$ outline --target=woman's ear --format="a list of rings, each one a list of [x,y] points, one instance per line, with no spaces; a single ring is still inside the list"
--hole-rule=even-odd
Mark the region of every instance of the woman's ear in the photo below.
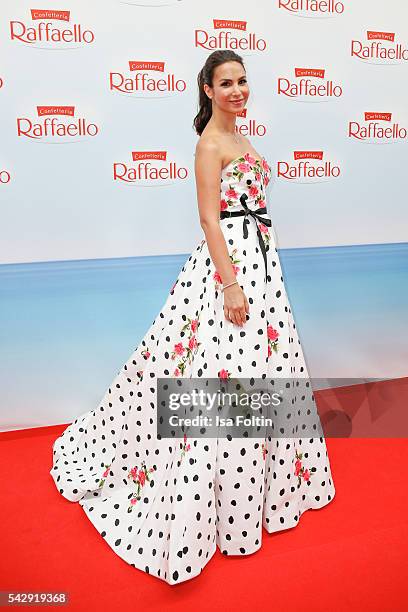
[[[210,99],[212,99],[212,92],[210,87],[206,84],[205,83],[203,87],[204,91],[209,98]]]

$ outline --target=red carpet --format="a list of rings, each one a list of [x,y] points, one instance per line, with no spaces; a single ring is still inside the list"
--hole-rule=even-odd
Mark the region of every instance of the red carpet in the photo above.
[[[200,575],[188,582],[171,586],[128,565],[113,553],[87,518],[80,506],[61,498],[48,472],[51,466],[52,442],[64,429],[65,425],[1,434],[2,548],[0,591],[65,591],[69,596],[68,610],[150,611],[165,607],[180,611],[219,610],[323,611],[352,610],[365,611],[406,610],[408,605],[407,586],[408,499],[405,462],[408,446],[406,439],[326,439],[336,490],[336,498],[325,508],[304,512],[296,528],[274,534],[263,533],[263,548],[251,556],[227,558],[218,551]]]

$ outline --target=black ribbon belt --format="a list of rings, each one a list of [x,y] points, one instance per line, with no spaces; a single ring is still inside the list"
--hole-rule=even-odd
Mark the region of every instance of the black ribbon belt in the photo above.
[[[265,265],[265,273],[267,279],[267,257],[265,244],[261,232],[259,228],[258,221],[270,228],[272,224],[270,218],[263,219],[260,215],[268,215],[266,208],[259,208],[254,211],[248,208],[246,201],[248,197],[247,194],[241,194],[240,201],[244,210],[234,211],[221,210],[220,215],[220,219],[232,217],[244,216],[243,225],[243,233],[244,239],[248,238],[248,232],[246,219],[248,215],[252,216],[256,222],[258,239]]]

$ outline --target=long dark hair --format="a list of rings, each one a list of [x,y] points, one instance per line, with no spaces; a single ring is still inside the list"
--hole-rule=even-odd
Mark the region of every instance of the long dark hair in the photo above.
[[[204,83],[211,87],[213,86],[213,77],[215,68],[220,65],[228,61],[237,61],[245,68],[242,57],[231,50],[216,50],[208,56],[204,65],[199,73],[197,78],[199,98],[199,110],[193,122],[193,126],[198,135],[201,135],[212,115],[212,101],[207,95],[204,90]]]

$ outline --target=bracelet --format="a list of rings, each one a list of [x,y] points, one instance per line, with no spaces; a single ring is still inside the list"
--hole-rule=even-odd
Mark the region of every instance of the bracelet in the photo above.
[[[237,279],[236,281],[233,282],[222,287],[222,291],[223,293],[224,289],[228,287],[238,283]]]

